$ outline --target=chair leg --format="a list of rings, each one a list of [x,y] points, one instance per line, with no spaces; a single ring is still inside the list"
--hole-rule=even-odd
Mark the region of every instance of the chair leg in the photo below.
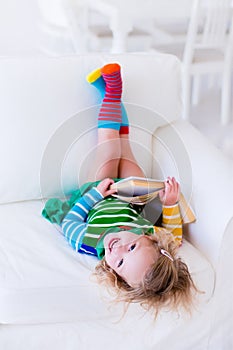
[[[183,80],[183,84],[182,88],[183,92],[183,111],[182,118],[185,120],[190,120],[190,109],[191,91],[191,83],[192,79],[189,73],[184,73]]]
[[[231,87],[232,75],[232,66],[230,61],[227,65],[225,62],[225,68],[223,73],[222,86],[221,105],[221,123],[222,125],[226,125],[230,122],[231,116],[231,97],[232,91]]]
[[[200,75],[196,75],[198,76],[193,77],[193,81],[192,98],[192,103],[193,105],[197,105],[199,103],[200,95]]]

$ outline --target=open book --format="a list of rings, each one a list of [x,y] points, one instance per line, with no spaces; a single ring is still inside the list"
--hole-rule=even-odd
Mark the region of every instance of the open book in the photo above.
[[[140,177],[129,177],[115,183],[111,185],[111,189],[116,189],[118,193],[113,195],[113,196],[123,201],[138,205],[143,205],[148,203],[154,199],[159,195],[159,191],[165,187],[164,181],[146,178]],[[188,204],[182,193],[181,192],[179,203],[181,215],[183,223],[190,223],[196,220],[195,214],[192,209]]]

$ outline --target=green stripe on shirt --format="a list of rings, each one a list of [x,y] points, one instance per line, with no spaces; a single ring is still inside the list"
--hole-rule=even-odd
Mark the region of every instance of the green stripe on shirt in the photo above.
[[[96,247],[98,241],[105,231],[117,227],[127,225],[132,228],[139,228],[148,232],[153,233],[154,231],[152,223],[145,219],[141,216],[137,212],[129,203],[122,202],[117,199],[110,197],[96,204],[90,211],[88,217],[88,222],[87,231],[83,239],[83,244],[94,247]]]

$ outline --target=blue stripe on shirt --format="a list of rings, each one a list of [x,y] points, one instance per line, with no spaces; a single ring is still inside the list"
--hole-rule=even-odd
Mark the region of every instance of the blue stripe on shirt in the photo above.
[[[62,222],[62,227],[63,233],[67,240],[70,245],[77,251],[82,251],[81,249],[83,236],[85,235],[87,226],[86,220],[89,212],[96,203],[97,203],[104,198],[99,191],[95,188],[93,188],[85,194],[78,201],[71,209],[65,217]],[[90,251],[89,254],[95,254],[94,252]],[[87,252],[85,247],[83,251]]]

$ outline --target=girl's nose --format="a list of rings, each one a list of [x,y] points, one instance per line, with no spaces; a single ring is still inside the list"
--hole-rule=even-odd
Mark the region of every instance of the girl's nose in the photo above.
[[[123,253],[127,251],[127,245],[123,245],[121,244],[117,245],[117,244],[113,247],[113,251],[115,255],[117,255],[121,253]]]

